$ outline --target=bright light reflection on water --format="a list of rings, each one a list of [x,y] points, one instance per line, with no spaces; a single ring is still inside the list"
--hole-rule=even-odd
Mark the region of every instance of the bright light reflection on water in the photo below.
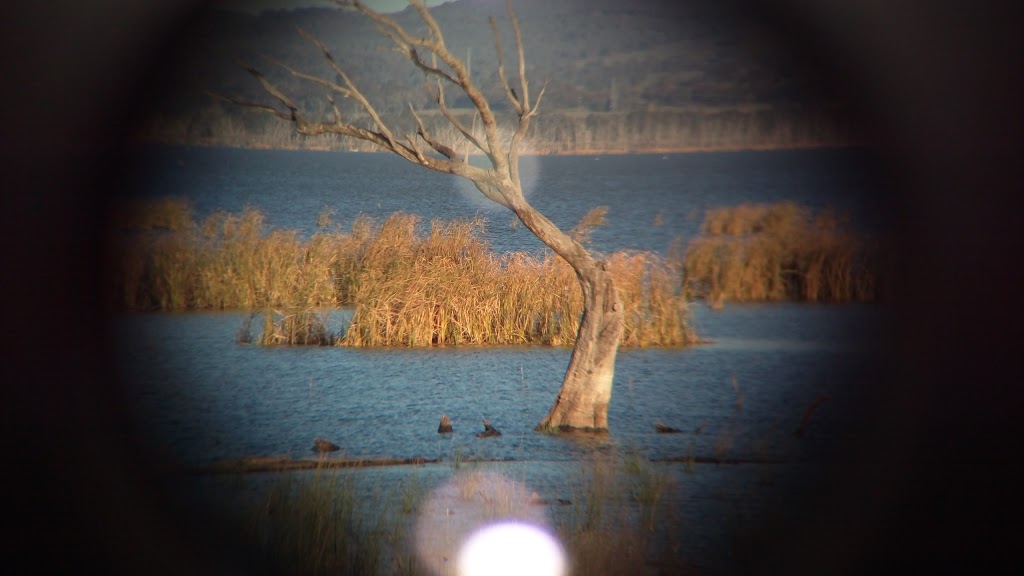
[[[557,540],[544,530],[527,524],[508,522],[488,526],[473,535],[460,552],[458,563],[458,576],[509,576],[527,574],[538,576],[562,576],[565,566],[564,553]]]
[[[414,532],[417,552],[422,562],[435,574],[450,574],[453,565],[460,576],[515,574],[548,575],[557,576],[563,573],[565,561],[560,545],[550,535],[547,507],[539,495],[522,482],[495,472],[476,470],[459,472],[431,492],[420,509]]]

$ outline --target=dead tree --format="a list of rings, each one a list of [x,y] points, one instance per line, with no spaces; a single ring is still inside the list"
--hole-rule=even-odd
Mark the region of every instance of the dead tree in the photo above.
[[[337,3],[354,7],[367,17],[428,80],[427,86],[442,115],[467,144],[488,158],[489,167],[471,166],[468,154],[460,156],[452,147],[431,135],[417,111],[409,104],[416,126],[415,132],[397,133],[382,118],[320,40],[301,30],[300,34],[320,51],[337,78],[329,78],[300,71],[282,62],[270,61],[292,76],[326,90],[333,117],[309,119],[290,97],[254,66],[242,64],[276,102],[270,105],[221,96],[233,103],[260,110],[292,123],[300,135],[334,134],[364,140],[427,169],[468,178],[485,197],[509,209],[533,233],[573,268],[583,290],[584,308],[570,362],[559,393],[548,415],[537,425],[537,431],[607,430],[607,410],[611,395],[616,354],[623,334],[624,308],[615,284],[605,264],[534,208],[525,200],[519,173],[519,150],[544,95],[543,86],[534,99],[526,78],[524,52],[519,26],[510,4],[506,8],[511,23],[518,60],[518,90],[514,90],[505,74],[500,33],[493,17],[490,21],[497,57],[498,73],[506,98],[519,120],[508,143],[500,138],[499,124],[487,99],[471,79],[467,65],[447,48],[439,25],[420,0],[409,0],[426,26],[426,36],[414,36],[393,18],[376,12],[357,0]],[[473,125],[468,126],[446,106],[445,89],[453,87],[467,96],[474,109]],[[344,119],[332,95],[352,99],[370,119],[366,128]]]

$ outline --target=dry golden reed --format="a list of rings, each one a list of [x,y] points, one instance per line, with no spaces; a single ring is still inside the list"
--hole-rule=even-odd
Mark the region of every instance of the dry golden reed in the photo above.
[[[121,267],[122,305],[129,309],[156,310],[215,310],[238,309],[260,310],[268,308],[305,309],[336,304],[332,265],[338,256],[333,235],[320,233],[305,241],[299,240],[295,231],[263,232],[263,214],[247,208],[241,214],[215,213],[199,224],[193,223],[170,230],[152,230],[132,235],[121,242]]]
[[[469,344],[526,344],[569,345],[574,343],[583,306],[581,290],[574,272],[561,258],[549,252],[539,256],[518,252],[499,256],[492,253],[481,239],[482,221],[433,221],[426,237],[416,237],[416,217],[397,213],[384,223],[361,260],[363,266],[351,298],[356,307],[352,323],[339,343],[348,346],[445,346]],[[686,325],[686,307],[681,294],[681,273],[655,254],[618,252],[609,257],[608,265],[618,281],[627,312],[624,346],[669,346],[693,343],[695,337]],[[600,220],[589,214],[575,233],[582,238],[584,227]]]
[[[723,301],[771,301],[784,300],[838,302],[863,301],[874,299],[875,277],[870,250],[829,210],[814,215],[809,209],[791,202],[772,204],[743,204],[729,208],[717,208],[708,211],[702,225],[701,236],[691,241],[686,252],[684,264],[686,293],[689,298],[705,298],[714,306],[720,306]]]
[[[428,346],[526,344],[573,345],[583,304],[581,290],[574,272],[561,258],[549,252],[537,256],[524,253],[494,254],[483,239],[483,219],[432,221],[424,231],[418,216],[397,213],[379,223],[361,214],[347,231],[322,229],[305,241],[293,231],[264,231],[262,214],[249,208],[240,214],[216,213],[200,223],[169,230],[137,231],[123,246],[120,269],[121,305],[134,310],[248,310],[262,312],[264,331],[255,341],[265,344],[321,344],[329,337],[320,309],[344,306],[355,307],[350,326],[335,343],[347,346]],[[626,309],[625,346],[673,346],[693,343],[696,338],[686,323],[687,310],[682,291],[682,267],[648,252],[618,252],[607,257],[607,264],[617,280]],[[603,208],[588,214],[572,233],[584,242],[591,228],[604,220]],[[238,338],[253,341],[246,325]]]

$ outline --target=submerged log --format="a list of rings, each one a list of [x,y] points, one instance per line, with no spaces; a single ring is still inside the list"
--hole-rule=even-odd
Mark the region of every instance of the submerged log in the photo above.
[[[341,448],[339,446],[327,440],[321,438],[317,438],[314,442],[312,449],[312,451],[320,453],[324,453],[337,451]]]
[[[442,415],[440,423],[437,431],[440,434],[449,433],[453,433],[453,428],[450,419],[446,415]]]
[[[484,431],[475,435],[479,438],[502,436],[501,432],[499,431],[490,424],[488,419],[484,419]]]
[[[680,429],[668,426],[657,422],[654,426],[657,433],[664,434],[673,434],[682,432]]]

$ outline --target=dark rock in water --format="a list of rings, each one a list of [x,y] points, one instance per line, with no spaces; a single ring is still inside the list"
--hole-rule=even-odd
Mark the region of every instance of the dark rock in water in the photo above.
[[[324,453],[338,451],[340,447],[325,439],[317,438],[314,442],[312,450],[319,453]]]
[[[484,432],[476,434],[476,437],[480,438],[502,436],[501,432],[492,426],[490,424],[488,419],[484,419]]]
[[[453,433],[453,428],[450,419],[446,415],[442,415],[440,423],[438,429],[438,433]]]
[[[679,429],[668,426],[658,423],[654,425],[657,433],[668,434],[680,433],[683,432]]]

